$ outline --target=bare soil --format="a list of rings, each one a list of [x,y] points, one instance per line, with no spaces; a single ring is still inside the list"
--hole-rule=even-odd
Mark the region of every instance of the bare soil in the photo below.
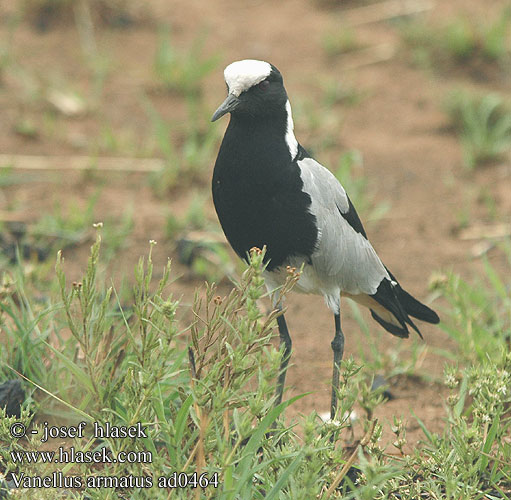
[[[367,225],[369,236],[380,256],[408,291],[427,302],[430,275],[452,270],[469,278],[481,268],[481,260],[472,256],[477,241],[461,240],[456,230],[466,212],[471,226],[494,223],[481,195],[486,192],[494,199],[498,220],[508,220],[511,207],[511,164],[509,159],[470,173],[463,166],[459,141],[450,130],[441,104],[447,92],[460,86],[509,94],[509,80],[495,69],[494,77],[481,82],[462,70],[438,73],[415,67],[395,25],[386,21],[358,26],[355,33],[367,48],[389,43],[394,49],[394,57],[379,63],[358,65],[357,55],[329,57],[321,46],[326,32],[341,28],[346,10],[360,7],[359,2],[342,2],[330,9],[306,0],[241,2],[233,1],[150,0],[141,18],[122,30],[97,23],[95,32],[97,47],[108,55],[110,66],[98,104],[82,116],[65,117],[52,110],[36,89],[62,84],[86,96],[92,95],[93,84],[73,18],[63,18],[42,33],[25,20],[14,30],[10,52],[15,67],[0,74],[0,153],[63,156],[88,154],[130,156],[134,152],[155,151],[152,130],[142,101],[147,97],[164,117],[180,121],[187,113],[182,95],[153,91],[158,84],[153,69],[158,24],[169,24],[175,46],[186,49],[203,30],[207,33],[206,54],[220,54],[221,66],[204,81],[205,99],[212,112],[225,93],[221,67],[236,59],[257,58],[271,61],[282,71],[290,98],[321,108],[322,82],[335,80],[347,88],[354,88],[364,96],[357,105],[335,104],[330,113],[338,118],[312,131],[305,120],[295,120],[296,136],[305,147],[326,132],[336,140],[335,148],[317,159],[328,165],[345,149],[359,149],[364,156],[364,171],[376,203],[389,202],[389,211],[377,223]],[[22,179],[0,189],[0,213],[30,223],[56,206],[84,205],[101,185],[96,220],[119,217],[132,206],[135,226],[124,248],[106,271],[118,281],[132,270],[140,255],[147,253],[149,238],[158,241],[153,256],[158,270],[170,256],[174,263],[174,293],[186,307],[192,303],[194,289],[202,284],[177,258],[175,243],[165,240],[164,226],[167,214],[183,215],[196,191],[207,193],[207,218],[216,221],[209,193],[209,181],[215,158],[211,157],[211,169],[197,185],[173,190],[163,197],[156,197],[146,174],[131,174],[17,171]],[[311,392],[294,406],[294,412],[329,411],[333,319],[320,298],[294,294],[288,298],[287,318],[295,347],[288,375],[289,395]],[[411,413],[418,415],[432,431],[441,430],[445,411],[441,401],[447,393],[440,383],[445,359],[435,354],[435,348],[456,349],[441,328],[425,325],[420,329],[429,348],[418,371],[429,377],[402,377],[390,382],[394,398],[377,410],[388,434],[393,415],[408,419],[408,438],[413,444],[423,436]],[[438,3],[427,16],[432,24],[456,15],[492,17],[506,2],[494,0],[489,7],[476,0],[456,0]],[[359,357],[360,343],[366,342],[345,304],[343,322],[346,339],[345,356]],[[78,277],[83,270],[90,241],[64,252],[71,279]],[[412,342],[385,335],[374,335],[383,354],[404,342],[403,356],[407,356]],[[0,38],[8,39],[10,13],[18,11],[15,3],[0,9]],[[15,132],[20,120],[30,120],[38,130],[35,139]],[[113,152],[101,144],[107,126],[118,139],[117,149]],[[448,314],[446,305],[438,299],[433,305],[444,319]],[[226,121],[204,126],[225,127]],[[498,254],[491,249],[486,255],[492,259]],[[380,328],[371,321],[371,331],[378,332]],[[220,289],[227,293],[229,283],[223,283]]]

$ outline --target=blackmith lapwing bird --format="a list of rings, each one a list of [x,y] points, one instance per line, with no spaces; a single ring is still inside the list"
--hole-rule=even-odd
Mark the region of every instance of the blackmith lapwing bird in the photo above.
[[[374,319],[386,330],[398,337],[409,337],[409,326],[421,335],[411,317],[430,323],[439,323],[439,317],[434,311],[407,293],[384,265],[371,245],[358,215],[345,190],[331,172],[311,157],[295,138],[291,108],[281,74],[273,64],[256,60],[242,60],[231,64],[223,71],[229,95],[211,117],[214,122],[227,113],[232,114],[215,163],[212,184],[213,201],[222,227],[227,239],[237,254],[244,260],[253,247],[266,248],[265,281],[275,307],[282,307],[279,289],[285,281],[287,265],[302,270],[295,288],[302,292],[323,295],[335,319],[335,334],[331,345],[333,352],[333,372],[331,406],[331,419],[336,415],[339,371],[344,349],[344,336],[341,328],[340,311],[341,296],[348,297],[369,308]],[[281,402],[292,343],[284,316],[277,318],[281,346],[283,352],[276,392],[276,405]]]

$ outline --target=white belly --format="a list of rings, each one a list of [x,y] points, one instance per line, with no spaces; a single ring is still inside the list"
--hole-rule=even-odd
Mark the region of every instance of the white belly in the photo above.
[[[339,307],[341,289],[334,279],[329,280],[319,276],[313,266],[305,262],[304,259],[296,258],[290,259],[289,266],[296,268],[297,271],[301,271],[299,279],[293,288],[293,291],[308,294],[323,295],[329,308],[336,312]],[[288,272],[285,266],[271,272],[264,272],[266,286],[272,297],[274,304],[280,301],[279,291],[284,284],[288,276]]]

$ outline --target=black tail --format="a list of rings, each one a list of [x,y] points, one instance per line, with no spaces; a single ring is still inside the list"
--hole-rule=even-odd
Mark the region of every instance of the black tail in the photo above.
[[[434,324],[439,324],[440,319],[436,312],[416,299],[410,294],[402,288],[390,271],[387,269],[388,272],[392,280],[397,284],[395,287],[397,298],[407,313],[411,316],[422,321]]]
[[[440,320],[435,311],[420,302],[402,288],[392,274],[389,272],[392,282],[387,279],[383,279],[378,288],[376,293],[372,297],[390,313],[392,314],[396,321],[391,322],[384,319],[379,315],[375,311],[371,310],[372,317],[384,328],[394,335],[401,337],[408,337],[409,333],[407,325],[409,325],[423,338],[419,330],[410,318],[411,317],[433,324],[437,324]]]
[[[440,319],[436,312],[416,299],[397,284],[397,296],[399,301],[407,313],[411,316],[422,321],[434,324],[439,323]]]

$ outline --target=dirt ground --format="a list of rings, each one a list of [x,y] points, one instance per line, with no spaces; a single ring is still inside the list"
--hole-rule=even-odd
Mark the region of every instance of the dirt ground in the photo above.
[[[335,149],[319,159],[326,163],[346,149],[358,149],[364,156],[364,172],[376,203],[388,202],[389,210],[376,224],[367,224],[369,237],[380,256],[406,289],[423,301],[428,301],[428,283],[432,274],[452,270],[468,278],[481,268],[481,259],[472,257],[477,241],[461,239],[456,229],[467,212],[470,226],[486,225],[491,217],[480,193],[491,193],[501,220],[508,220],[511,209],[511,164],[508,160],[471,172],[464,169],[459,141],[451,131],[441,103],[449,90],[461,86],[509,93],[509,75],[480,80],[463,71],[431,72],[414,66],[395,25],[388,22],[362,24],[355,29],[371,57],[373,48],[384,44],[393,50],[393,56],[375,64],[354,54],[330,58],[321,45],[325,34],[341,27],[349,10],[362,6],[358,1],[340,1],[337,7],[323,6],[326,2],[299,0],[280,2],[265,0],[250,2],[232,1],[150,0],[136,23],[122,29],[98,25],[95,32],[97,47],[108,54],[110,65],[98,107],[82,116],[69,117],[48,113],[47,105],[31,87],[39,88],[62,81],[84,95],[91,95],[93,84],[82,53],[83,42],[71,18],[64,18],[40,32],[24,20],[12,33],[11,50],[16,69],[2,72],[0,91],[0,154],[66,156],[91,154],[127,156],[151,143],[151,128],[142,101],[145,95],[165,117],[180,121],[187,111],[179,94],[156,92],[153,64],[157,41],[157,25],[170,24],[174,43],[180,48],[188,48],[199,33],[207,33],[206,54],[220,54],[219,67],[206,78],[205,99],[212,113],[226,92],[221,69],[231,61],[246,58],[269,60],[282,71],[290,99],[319,105],[323,81],[335,81],[364,95],[357,105],[335,104],[331,114],[337,119],[311,132],[306,120],[295,120],[297,139],[306,147],[326,130],[335,139]],[[125,247],[107,270],[117,278],[130,273],[139,256],[147,252],[149,238],[159,242],[154,251],[155,268],[161,268],[168,257],[173,257],[175,282],[172,288],[184,305],[190,305],[195,287],[201,284],[177,258],[175,244],[164,239],[164,225],[168,213],[183,214],[196,192],[205,192],[208,219],[216,223],[208,186],[215,156],[211,157],[211,170],[193,186],[172,191],[162,197],[156,196],[145,174],[51,172],[18,170],[19,180],[0,189],[1,217],[31,222],[60,202],[64,208],[73,202],[83,206],[101,184],[101,193],[95,210],[96,220],[119,217],[132,206],[135,225]],[[289,297],[287,318],[294,344],[292,363],[288,373],[289,395],[312,392],[293,406],[295,412],[328,412],[332,356],[330,346],[334,321],[321,298],[295,294]],[[421,327],[428,349],[419,370],[431,378],[400,378],[390,387],[395,398],[380,407],[378,414],[388,429],[393,415],[401,415],[407,420],[410,443],[422,438],[411,412],[419,416],[431,431],[442,429],[444,419],[442,376],[445,359],[434,353],[436,348],[455,349],[441,328],[425,325]],[[489,7],[476,0],[437,2],[425,18],[434,23],[462,13],[475,17],[496,14],[506,2],[494,0]],[[345,303],[343,323],[346,340],[346,355],[358,356],[360,342],[366,342]],[[90,246],[87,242],[65,253],[66,266],[72,276],[80,276]],[[383,353],[404,342],[403,357],[411,350],[411,341],[377,334],[378,347]],[[16,11],[16,1],[0,9],[0,38],[9,37],[9,15]],[[98,147],[106,124],[120,139],[115,152]],[[30,119],[39,132],[31,139],[15,130],[21,119]],[[432,305],[445,317],[446,304],[438,300]],[[204,127],[226,127],[226,120]],[[380,328],[369,319],[371,331],[377,333]],[[492,260],[496,254],[491,248],[487,255]]]

